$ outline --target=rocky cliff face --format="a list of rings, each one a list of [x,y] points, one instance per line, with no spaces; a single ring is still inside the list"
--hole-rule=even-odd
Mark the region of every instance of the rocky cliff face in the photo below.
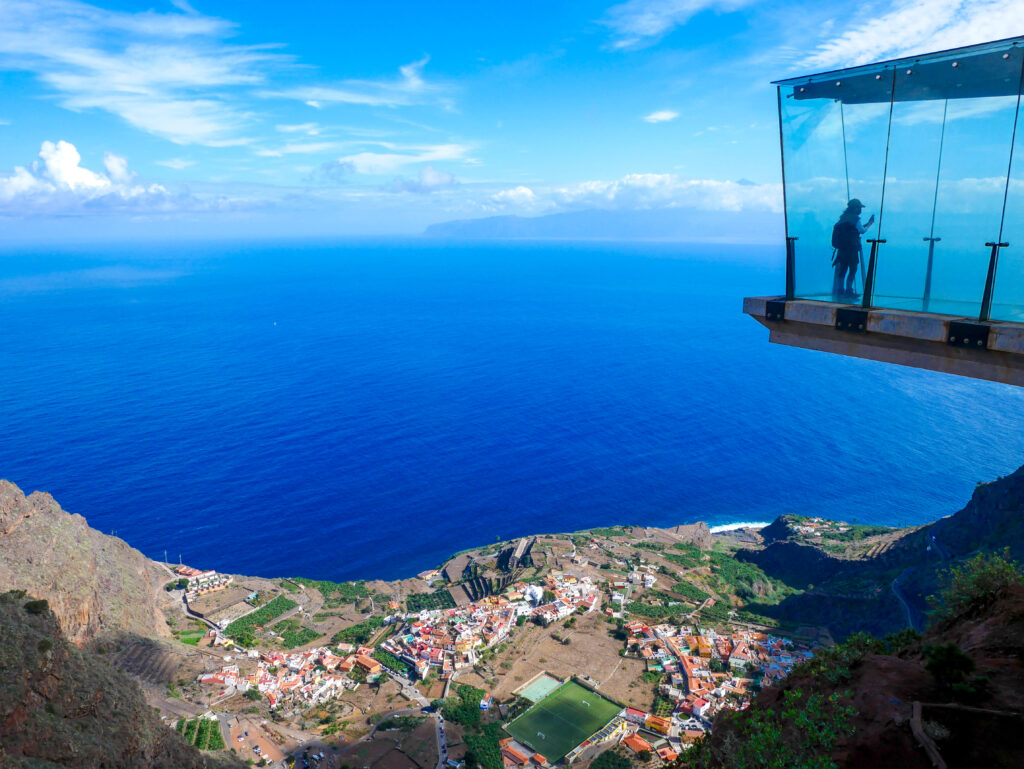
[[[815,547],[792,541],[790,529],[781,518],[761,531],[765,548],[738,555],[759,565],[768,575],[808,592],[790,597],[778,605],[760,609],[767,615],[799,623],[826,625],[838,639],[863,629],[881,635],[907,626],[909,616],[920,630],[928,610],[927,597],[935,592],[942,572],[980,551],[1001,551],[1008,547],[1013,558],[1024,559],[1024,467],[1011,475],[977,487],[967,505],[961,511],[930,524],[909,531],[879,555],[852,561],[835,558]]]
[[[703,550],[708,550],[712,548],[714,540],[709,528],[705,522],[702,521],[694,524],[679,525],[665,530],[682,542],[692,544]]]
[[[48,601],[66,637],[79,646],[106,632],[122,630],[148,637],[168,635],[165,619],[155,600],[160,583],[169,580],[152,561],[120,539],[105,535],[89,527],[83,516],[69,514],[48,494],[36,492],[26,497],[16,485],[0,479],[0,591],[19,589]]]
[[[216,758],[187,745],[145,702],[140,686],[94,653],[76,648],[66,641],[54,616],[44,601],[34,600],[17,591],[0,594],[0,769],[48,769],[55,766],[70,769],[141,769],[210,769],[243,765],[225,754]]]
[[[737,745],[753,741],[749,724],[758,721],[783,725],[774,744],[768,731],[757,730],[757,738],[779,754],[798,747],[808,731],[792,727],[805,715],[787,704],[787,695],[814,693],[836,697],[841,704],[852,708],[850,722],[831,748],[819,753],[813,766],[863,767],[900,767],[904,769],[933,769],[935,755],[948,767],[985,767],[989,769],[1018,769],[1024,765],[1024,741],[1020,735],[1024,698],[1024,587],[1019,585],[1003,589],[988,607],[946,621],[931,628],[921,640],[911,640],[896,653],[869,652],[851,660],[847,675],[837,676],[835,666],[818,673],[797,671],[778,686],[764,690],[745,713],[720,717],[707,747],[691,761],[681,760],[679,766],[724,769],[739,765]],[[953,643],[974,666],[969,689],[952,687],[940,678],[952,668],[934,664],[934,650]]]

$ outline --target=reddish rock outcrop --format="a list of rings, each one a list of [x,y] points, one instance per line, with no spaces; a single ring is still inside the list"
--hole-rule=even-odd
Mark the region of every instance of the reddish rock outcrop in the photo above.
[[[36,492],[26,497],[16,485],[0,479],[0,591],[18,589],[47,600],[68,640],[81,645],[106,632],[125,631],[148,637],[169,635],[165,619],[155,599],[161,583],[168,579],[152,561],[120,539],[103,534],[89,527],[84,517],[65,512],[50,494]]]

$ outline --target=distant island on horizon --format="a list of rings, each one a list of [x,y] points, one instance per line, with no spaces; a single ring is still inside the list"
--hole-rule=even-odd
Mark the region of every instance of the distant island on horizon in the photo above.
[[[654,241],[705,243],[775,245],[785,236],[778,214],[768,211],[746,211],[702,210],[691,208],[662,208],[631,211],[614,211],[594,209],[534,216],[505,215],[447,221],[428,226],[424,232],[425,237],[469,240],[507,239],[569,240],[590,241],[598,240],[647,242]]]

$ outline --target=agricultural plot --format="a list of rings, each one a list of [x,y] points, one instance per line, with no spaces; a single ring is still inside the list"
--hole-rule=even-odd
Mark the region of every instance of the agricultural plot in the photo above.
[[[603,727],[620,711],[620,707],[573,681],[568,681],[508,725],[505,730],[515,739],[543,755],[552,763],[560,761],[567,753]]]
[[[217,721],[210,719],[202,718],[187,720],[181,717],[176,724],[176,729],[188,743],[202,750],[223,750],[226,746]]]
[[[248,641],[252,644],[251,633],[258,626],[264,626],[277,617],[294,607],[298,604],[282,595],[276,597],[266,605],[234,621],[226,628],[225,633],[228,637],[234,638],[244,644]]]
[[[278,634],[283,640],[283,645],[290,649],[307,644],[319,638],[321,634],[309,628],[302,626],[298,620],[292,619],[287,619],[279,622],[272,627],[272,630]]]

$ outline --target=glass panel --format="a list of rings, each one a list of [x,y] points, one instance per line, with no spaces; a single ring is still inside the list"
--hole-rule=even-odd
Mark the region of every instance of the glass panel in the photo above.
[[[796,297],[846,302],[855,301],[856,297],[841,293],[848,286],[855,291],[862,290],[864,262],[856,253],[844,260],[843,276],[837,286],[838,269],[833,266],[833,229],[852,197],[864,202],[863,224],[880,208],[892,83],[890,72],[857,85],[856,103],[843,103],[844,85],[841,79],[781,87],[779,92],[786,194],[788,236],[796,237],[795,292]]]
[[[885,190],[885,210],[881,237],[887,241],[879,251],[872,301],[873,306],[929,311],[924,300],[929,291],[931,271],[928,266],[930,250],[943,247],[941,239],[933,243],[928,239],[942,235],[933,233],[933,220],[947,107],[947,100],[905,101],[900,99],[913,84],[913,75],[903,70],[896,73]]]
[[[890,178],[886,188],[886,208],[892,204],[892,217],[887,209],[882,236],[892,241],[884,247],[885,269],[879,259],[880,284],[873,305],[923,309],[924,286],[927,278],[927,243],[921,239],[931,233],[930,220],[922,212],[929,199],[927,172],[936,173],[935,154],[926,151],[935,145],[935,123],[942,116],[942,154],[937,189],[930,194],[935,203],[934,236],[942,239],[935,243],[929,309],[934,312],[973,317],[979,314],[991,250],[983,245],[998,238],[1021,71],[1022,51],[1015,49],[957,60],[954,56],[914,66],[897,80],[898,121],[894,105],[894,134],[901,139],[899,146],[892,145]],[[915,174],[907,167],[920,162],[923,169]],[[913,146],[915,130],[920,135],[920,146]],[[909,156],[897,159],[896,152]]]
[[[1002,228],[1002,240],[1011,246],[1000,251],[991,315],[991,319],[1024,322],[1024,104],[1019,104],[1013,153],[1013,158]]]

